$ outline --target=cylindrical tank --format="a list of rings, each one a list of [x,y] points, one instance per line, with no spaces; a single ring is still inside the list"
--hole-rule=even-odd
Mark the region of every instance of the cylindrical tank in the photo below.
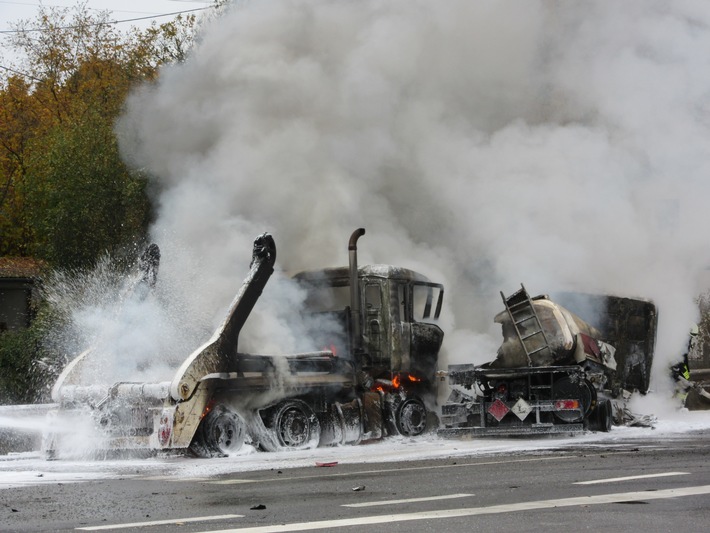
[[[532,300],[532,304],[545,336],[535,335],[526,339],[524,346],[517,334],[510,315],[506,310],[495,316],[495,322],[502,324],[503,342],[498,350],[497,357],[490,366],[502,368],[514,368],[528,366],[552,366],[578,363],[575,358],[580,334],[596,341],[602,338],[600,332],[572,312],[545,297],[539,297]],[[528,320],[518,325],[520,336],[524,338],[538,330],[536,321]],[[550,349],[537,350],[544,347],[546,341]],[[529,360],[525,348],[530,353]]]

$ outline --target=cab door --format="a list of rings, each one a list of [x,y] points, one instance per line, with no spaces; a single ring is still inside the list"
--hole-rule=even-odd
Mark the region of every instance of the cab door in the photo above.
[[[384,300],[384,285],[381,280],[366,280],[363,287],[364,326],[363,331],[365,337],[367,350],[370,356],[372,366],[380,368],[385,366],[389,367],[389,352],[388,348],[387,335],[389,320],[389,312],[385,309]]]

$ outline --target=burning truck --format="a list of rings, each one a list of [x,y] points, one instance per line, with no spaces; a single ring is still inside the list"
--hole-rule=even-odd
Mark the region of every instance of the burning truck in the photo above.
[[[432,425],[435,386],[434,379],[444,332],[433,322],[440,316],[444,287],[413,271],[386,265],[357,266],[357,241],[366,231],[358,228],[349,240],[350,266],[299,273],[295,278],[308,292],[308,307],[314,324],[330,323],[327,334],[315,327],[311,335],[328,348],[321,351],[280,355],[265,355],[239,352],[238,338],[242,328],[272,273],[277,251],[272,237],[266,233],[255,240],[250,271],[229,309],[226,318],[209,341],[192,353],[182,364],[171,381],[155,383],[117,383],[108,388],[81,384],[81,367],[89,363],[94,353],[89,349],[70,363],[61,374],[52,390],[56,417],[76,419],[77,424],[89,417],[96,430],[94,447],[101,450],[160,451],[187,451],[205,457],[234,453],[246,442],[265,450],[354,443],[394,434],[417,436]],[[67,448],[64,433],[51,431],[44,442],[50,457]]]
[[[358,266],[357,243],[366,230],[360,228],[349,239],[349,266],[298,273],[294,278],[307,292],[306,310],[314,325],[311,335],[326,350],[273,356],[239,351],[239,334],[273,271],[277,251],[272,237],[266,233],[255,239],[250,271],[230,306],[226,317],[209,341],[194,351],[178,368],[171,381],[152,383],[119,382],[107,387],[84,385],[80,379],[82,367],[95,355],[89,349],[66,366],[53,388],[53,416],[91,422],[93,449],[154,453],[159,451],[188,452],[205,458],[237,452],[246,442],[266,451],[364,442],[395,434],[416,436],[439,426],[436,402],[438,356],[445,335],[436,322],[442,310],[444,287],[413,271],[389,265]],[[646,391],[655,338],[655,307],[649,302],[603,297],[605,323],[597,329],[547,298],[530,298],[524,288],[504,300],[506,310],[495,319],[502,324],[505,340],[496,360],[484,366],[456,365],[449,367],[448,378],[455,391],[443,407],[441,435],[573,431],[585,428],[608,430],[611,420],[610,399],[624,387]],[[49,430],[44,446],[49,457],[60,455],[67,447],[65,433]],[[146,281],[154,282],[158,249],[148,256]]]
[[[593,326],[565,307],[545,296],[531,297],[523,285],[520,289],[507,298],[501,293],[505,309],[494,318],[501,325],[504,339],[495,360],[479,366],[467,364],[449,366],[448,380],[454,387],[442,411],[440,436],[485,435],[519,435],[578,432],[586,429],[606,432],[611,429],[614,415],[613,402],[625,390],[647,393],[657,331],[657,312],[654,304],[645,300],[581,294],[560,295],[561,299],[570,301],[570,305],[582,308],[597,319],[598,326]]]

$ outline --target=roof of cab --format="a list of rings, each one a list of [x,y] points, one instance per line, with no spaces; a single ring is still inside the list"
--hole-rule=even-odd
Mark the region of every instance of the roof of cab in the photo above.
[[[366,265],[358,267],[358,273],[359,277],[365,277],[431,283],[427,277],[412,270],[390,265]],[[349,284],[349,267],[335,267],[324,269],[300,272],[294,275],[293,279],[313,284],[325,283],[329,284],[344,285]]]

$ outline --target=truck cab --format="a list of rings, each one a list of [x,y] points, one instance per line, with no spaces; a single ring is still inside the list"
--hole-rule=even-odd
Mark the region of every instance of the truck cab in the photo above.
[[[310,332],[322,349],[332,349],[337,356],[352,359],[359,371],[369,374],[373,379],[391,379],[395,375],[405,373],[428,383],[433,382],[439,350],[445,333],[433,322],[438,319],[441,311],[444,291],[442,286],[411,270],[387,265],[370,265],[357,268],[356,296],[361,305],[351,303],[351,274],[348,267],[333,268],[299,273],[293,277],[306,292],[306,314],[323,318],[307,322],[312,327]],[[354,336],[357,329],[362,332],[359,339]]]

